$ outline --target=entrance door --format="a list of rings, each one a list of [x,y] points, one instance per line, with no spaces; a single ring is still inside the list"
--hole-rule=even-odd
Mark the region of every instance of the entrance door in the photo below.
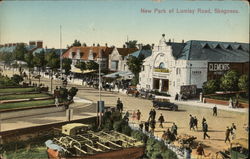
[[[160,80],[155,78],[153,80],[153,89],[159,89],[159,84]]]
[[[169,80],[167,79],[163,79],[162,82],[162,91],[167,92],[169,89]]]

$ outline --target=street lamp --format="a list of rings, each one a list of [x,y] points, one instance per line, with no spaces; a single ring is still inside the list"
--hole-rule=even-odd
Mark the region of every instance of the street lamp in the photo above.
[[[104,111],[104,101],[101,100],[101,51],[99,48],[99,101],[97,103],[97,121],[99,116],[99,123],[98,127],[100,128],[102,120],[102,114]]]

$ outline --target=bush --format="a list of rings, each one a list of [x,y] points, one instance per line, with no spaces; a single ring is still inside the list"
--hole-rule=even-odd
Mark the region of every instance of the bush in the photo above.
[[[228,72],[224,74],[225,75],[221,78],[221,82],[220,86],[223,90],[228,91],[237,91],[238,89],[238,73],[235,71],[228,71]]]
[[[240,76],[238,83],[238,86],[240,90],[245,91],[246,91],[246,92],[248,96],[249,86],[249,76],[245,75],[241,75],[243,76]]]
[[[19,75],[15,74],[11,77],[11,80],[18,84],[23,81],[23,77]]]
[[[216,91],[219,90],[220,85],[218,80],[210,80],[206,82],[205,82],[202,87],[203,87],[203,94],[212,94]]]

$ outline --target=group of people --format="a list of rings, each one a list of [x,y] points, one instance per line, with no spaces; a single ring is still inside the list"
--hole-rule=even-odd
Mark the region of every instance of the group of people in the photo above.
[[[238,98],[237,96],[235,99],[230,98],[229,101],[229,107],[232,108],[238,108],[239,107],[239,103]]]
[[[230,133],[232,135],[232,139],[233,141],[236,137],[236,126],[233,122],[231,126],[232,127],[227,126],[225,134],[226,138],[225,136],[225,144],[228,140],[229,144],[231,142],[230,137]]]

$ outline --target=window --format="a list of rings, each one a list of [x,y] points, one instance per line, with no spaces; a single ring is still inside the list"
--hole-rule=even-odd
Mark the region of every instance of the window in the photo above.
[[[180,68],[176,68],[176,72],[177,76],[179,74],[181,74],[181,69]]]
[[[76,54],[76,52],[72,52],[72,58],[74,58]]]
[[[111,69],[114,70],[118,70],[118,65],[119,61],[111,61]]]
[[[80,58],[82,58],[84,54],[83,52],[80,52]]]
[[[165,65],[162,61],[159,66],[159,69],[165,69]]]

